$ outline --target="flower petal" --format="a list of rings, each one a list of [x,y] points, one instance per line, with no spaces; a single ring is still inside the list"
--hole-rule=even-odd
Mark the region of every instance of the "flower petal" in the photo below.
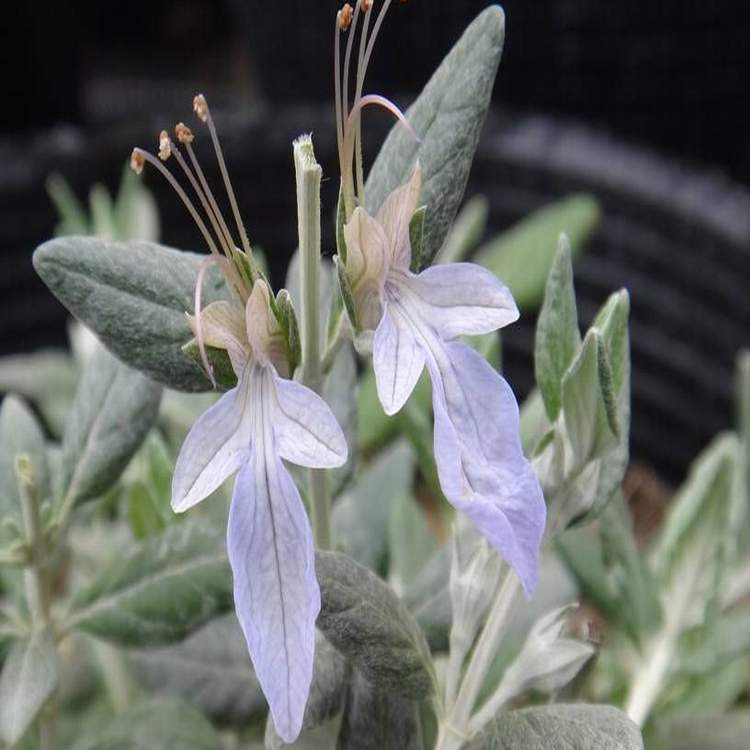
[[[200,319],[204,343],[208,346],[226,349],[229,355],[234,371],[239,376],[243,371],[249,355],[249,345],[247,339],[245,323],[245,317],[242,307],[226,301],[217,301],[206,306],[200,313]],[[197,337],[197,316],[188,316],[190,328]]]
[[[272,363],[277,370],[285,371],[287,363],[285,344],[280,326],[273,313],[270,306],[270,290],[264,280],[257,280],[246,304],[245,315],[246,335],[255,360],[260,364]]]
[[[402,270],[408,269],[411,263],[411,250],[409,228],[412,217],[417,208],[422,186],[422,176],[420,164],[417,162],[412,176],[408,182],[395,190],[387,197],[376,218],[384,229],[388,240],[388,263],[390,268]]]
[[[312,677],[316,619],[320,609],[320,593],[314,570],[314,547],[309,523],[298,491],[280,459],[260,446],[238,473],[230,512],[227,539],[228,554],[233,572],[235,605],[256,674],[268,702],[278,734],[287,743],[294,741],[300,732]]]
[[[272,416],[273,428],[278,454],[283,458],[297,465],[316,468],[331,468],[343,465],[347,460],[348,448],[344,434],[326,402],[310,389],[296,382],[275,376],[276,403]]]
[[[232,474],[236,472],[249,453],[251,432],[248,406],[251,382],[251,367],[246,367],[237,387],[226,393],[195,422],[182,446],[177,460],[172,483],[172,509],[178,513],[184,512],[211,494]]]
[[[428,362],[433,383],[433,404],[435,415],[435,455],[441,485],[447,497],[458,509],[467,514],[504,559],[516,570],[527,593],[532,593],[537,581],[539,549],[545,524],[546,508],[539,482],[520,446],[518,408],[513,393],[504,379],[474,350],[459,343],[446,343],[440,354],[440,361]]]
[[[350,220],[344,228],[347,251],[346,269],[354,298],[359,326],[366,330],[375,330],[382,314],[381,299],[383,287],[388,269],[388,260],[389,256],[388,239],[380,223],[370,216],[362,207],[355,209]]]
[[[391,311],[387,308],[375,333],[373,344],[373,361],[378,395],[384,410],[389,415],[393,415],[401,409],[411,394],[424,368],[425,362],[425,354],[412,331],[395,311]]]
[[[486,269],[474,263],[452,263],[430,267],[418,275],[406,274],[403,282],[418,299],[422,317],[432,325],[444,339],[451,339],[461,334],[474,335],[492,332],[517,320],[519,312],[509,289],[498,280],[496,276]]]

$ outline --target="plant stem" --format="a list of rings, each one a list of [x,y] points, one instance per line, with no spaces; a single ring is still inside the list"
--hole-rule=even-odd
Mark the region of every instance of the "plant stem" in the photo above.
[[[302,335],[302,379],[304,384],[320,395],[322,383],[320,315],[320,267],[321,261],[320,190],[322,170],[315,158],[311,137],[307,135],[297,139],[293,145],[297,191],[299,248],[301,257]],[[331,546],[330,515],[330,500],[325,473],[320,469],[309,469],[309,491],[312,527],[316,545],[325,550]]]
[[[510,620],[509,616],[520,587],[520,581],[517,575],[509,569],[499,591],[468,665],[454,705],[449,708],[446,719],[441,723],[436,750],[458,750],[469,735],[469,719],[493,659],[504,636]]]
[[[669,629],[663,629],[651,643],[636,669],[625,706],[625,712],[633,722],[642,727],[648,717],[655,702],[659,696],[674,653],[675,643],[674,637]]]

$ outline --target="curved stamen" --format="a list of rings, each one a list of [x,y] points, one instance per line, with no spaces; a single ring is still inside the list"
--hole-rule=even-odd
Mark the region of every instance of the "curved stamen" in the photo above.
[[[194,315],[197,341],[201,359],[205,370],[214,388],[218,387],[217,386],[212,367],[209,361],[202,330],[201,305],[202,289],[206,273],[211,264],[220,260],[221,256],[212,256],[204,259],[200,265],[196,280],[194,295]]]
[[[354,101],[355,105],[362,95],[364,79],[363,66],[363,62],[370,22],[372,15],[372,4],[373,0],[362,0],[365,16],[360,39],[357,69],[357,76]],[[364,203],[364,173],[362,153],[362,143],[361,118],[359,118],[356,125],[355,152],[355,169],[358,199],[360,203]]]
[[[246,232],[239,210],[236,198],[233,190],[216,130],[206,99],[200,94],[194,98],[194,108],[199,118],[207,124],[214,147],[225,187],[238,229],[243,249],[249,258],[253,255]]]
[[[190,199],[169,170],[155,157],[150,153],[140,148],[134,148],[131,163],[135,161],[137,156],[139,161],[144,160],[156,168],[169,183],[178,195],[189,212],[202,234],[211,252],[215,256],[222,257],[204,222]]]

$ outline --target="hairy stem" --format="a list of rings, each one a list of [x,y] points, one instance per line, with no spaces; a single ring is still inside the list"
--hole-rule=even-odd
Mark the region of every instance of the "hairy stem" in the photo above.
[[[294,158],[296,174],[298,218],[302,300],[302,379],[304,384],[318,394],[321,390],[322,380],[320,315],[320,271],[321,259],[320,190],[322,169],[316,161],[310,136],[303,136],[294,141]],[[309,494],[312,526],[316,544],[319,548],[326,549],[331,546],[330,515],[330,500],[325,473],[319,469],[309,469]]]

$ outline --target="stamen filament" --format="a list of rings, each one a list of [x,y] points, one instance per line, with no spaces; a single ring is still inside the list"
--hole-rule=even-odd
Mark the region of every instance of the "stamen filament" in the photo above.
[[[344,116],[348,118],[349,110],[349,76],[351,56],[356,28],[361,9],[361,0],[357,0],[351,25],[348,32],[349,36],[347,41],[347,45],[344,62],[343,81],[343,100]]]
[[[343,124],[342,101],[340,69],[340,43],[342,10],[339,10],[336,16],[335,26],[334,73],[335,111],[337,131],[337,142],[340,165],[343,165]]]
[[[363,68],[363,63],[367,37],[372,13],[372,0],[363,0],[363,2],[370,2],[369,6],[363,6],[365,15],[362,32],[360,38],[357,69],[357,75],[354,104],[356,104],[361,99],[364,81]],[[362,145],[361,116],[357,121],[356,127],[355,148],[355,170],[357,186],[357,193],[360,204],[364,203],[364,176],[362,150]]]
[[[138,155],[157,169],[165,178],[178,195],[189,212],[202,234],[212,254],[215,256],[221,257],[216,245],[207,228],[191,200],[168,169],[155,157],[149,152],[139,148],[135,148],[133,153]]]
[[[369,64],[373,49],[381,27],[392,0],[385,0],[378,15],[372,34],[368,43],[363,65],[360,68],[361,79],[364,80]]]
[[[216,217],[210,205],[206,195],[198,183],[193,173],[188,166],[175,143],[171,143],[172,153],[190,182],[204,209],[209,218],[213,229],[226,256],[229,257],[230,250],[227,245],[227,241],[226,237],[222,232]]]
[[[239,210],[236,198],[233,190],[216,130],[208,105],[205,104],[206,120],[215,150],[220,169],[226,190],[238,229],[243,249],[249,259],[252,257],[252,252],[246,232]]]
[[[204,173],[198,161],[191,144],[187,143],[185,146],[194,169],[206,195],[207,199],[213,210],[225,236],[229,250],[227,254],[230,258],[234,251],[235,244],[230,231],[228,227],[221,211],[208,183]]]

